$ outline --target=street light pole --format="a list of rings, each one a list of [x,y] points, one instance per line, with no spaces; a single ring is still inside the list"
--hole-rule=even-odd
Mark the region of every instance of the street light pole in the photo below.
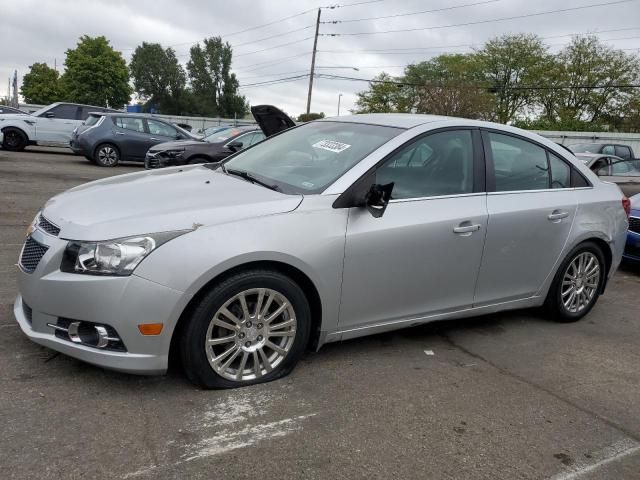
[[[337,117],[338,116],[340,116],[340,104],[342,93],[339,93],[338,98]]]

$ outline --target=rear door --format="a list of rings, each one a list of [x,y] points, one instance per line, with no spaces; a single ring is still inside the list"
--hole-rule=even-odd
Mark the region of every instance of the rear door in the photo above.
[[[534,296],[539,290],[557,262],[567,240],[577,208],[576,192],[571,188],[571,168],[569,163],[528,139],[502,132],[486,130],[482,133],[487,161],[487,206],[489,218],[484,253],[473,305],[479,306]]]
[[[130,117],[124,116],[122,117],[112,117],[114,128],[114,141],[120,150],[121,155],[123,160],[143,160],[148,149],[149,139],[150,135],[146,132],[144,119],[140,117]]]

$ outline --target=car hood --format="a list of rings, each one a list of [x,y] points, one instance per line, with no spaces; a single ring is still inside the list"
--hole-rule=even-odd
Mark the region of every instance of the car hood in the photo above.
[[[177,140],[175,141],[166,142],[155,145],[148,150],[151,152],[155,152],[168,150],[175,149],[181,149],[186,147],[195,146],[202,146],[207,144],[206,142],[199,140]]]
[[[251,107],[251,112],[264,134],[268,137],[287,129],[295,126],[295,122],[286,114],[277,108],[271,105],[259,105]]]
[[[147,171],[113,177],[81,185],[56,196],[47,202],[42,213],[47,219],[61,228],[59,236],[66,239],[83,240],[103,240],[149,233],[199,228],[249,218],[288,212],[298,207],[303,197],[299,195],[286,195],[200,165]]]

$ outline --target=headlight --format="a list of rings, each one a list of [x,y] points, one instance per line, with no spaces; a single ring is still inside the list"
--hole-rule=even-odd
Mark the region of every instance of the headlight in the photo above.
[[[184,149],[176,149],[172,150],[167,150],[163,152],[167,157],[172,158],[181,158],[184,153]]]
[[[143,259],[155,249],[166,242],[192,230],[184,230],[182,231],[166,232],[135,236],[105,241],[97,242],[69,241],[65,250],[61,266],[61,271],[71,273],[80,273],[98,275],[105,275],[126,276],[130,275]]]

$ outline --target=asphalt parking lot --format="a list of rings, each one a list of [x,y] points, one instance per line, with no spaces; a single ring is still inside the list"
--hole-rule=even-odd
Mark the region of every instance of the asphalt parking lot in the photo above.
[[[204,391],[196,389],[176,370],[163,377],[141,377],[111,372],[76,361],[27,341],[13,319],[12,306],[16,293],[15,266],[27,226],[47,198],[73,186],[102,177],[141,170],[136,164],[104,170],[62,150],[31,148],[19,154],[0,150],[0,425],[0,477],[15,479],[54,478],[119,478],[138,479],[191,478],[224,479],[251,478],[354,479],[358,478],[455,479],[640,479],[640,268],[624,264],[609,285],[607,292],[587,318],[576,324],[553,324],[534,311],[522,311],[429,325],[326,346],[319,353],[309,353],[290,377],[272,383],[230,391]]]

